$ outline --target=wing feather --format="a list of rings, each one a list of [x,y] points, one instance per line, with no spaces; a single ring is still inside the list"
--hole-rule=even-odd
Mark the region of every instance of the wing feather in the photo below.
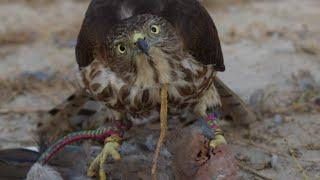
[[[221,99],[222,105],[222,113],[225,118],[228,118],[239,123],[240,124],[247,125],[258,120],[258,119],[256,115],[248,105],[234,92],[217,77],[214,82],[215,85],[219,93]]]

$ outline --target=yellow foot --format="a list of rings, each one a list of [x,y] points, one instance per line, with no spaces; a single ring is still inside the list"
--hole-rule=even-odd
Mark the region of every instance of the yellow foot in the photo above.
[[[227,144],[227,142],[224,137],[222,131],[218,129],[216,129],[215,135],[214,139],[209,142],[209,147],[215,149],[221,145],[226,144]]]
[[[90,165],[88,171],[87,170],[87,175],[90,177],[96,176],[97,172],[97,168],[99,168],[99,179],[102,180],[106,180],[106,174],[104,170],[104,165],[108,157],[109,156],[110,156],[115,160],[119,160],[121,159],[120,155],[118,151],[120,147],[121,137],[114,135],[107,138],[106,138],[104,147],[100,154],[98,155]]]

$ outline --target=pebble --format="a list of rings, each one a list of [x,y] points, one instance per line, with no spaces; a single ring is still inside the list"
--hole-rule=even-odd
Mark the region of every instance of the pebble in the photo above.
[[[279,162],[279,157],[276,155],[272,155],[270,163],[272,168],[277,169],[279,168],[279,163],[278,160]]]
[[[283,123],[283,119],[281,115],[277,114],[276,116],[275,114],[274,121],[277,125],[281,125]]]

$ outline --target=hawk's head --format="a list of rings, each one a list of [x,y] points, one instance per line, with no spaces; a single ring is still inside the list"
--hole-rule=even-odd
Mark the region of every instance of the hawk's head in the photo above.
[[[159,48],[165,50],[173,51],[178,49],[181,41],[178,36],[173,27],[168,21],[161,17],[148,14],[135,16],[125,20],[111,29],[107,35],[106,48],[107,46],[108,52],[113,58],[117,58],[127,60],[133,60],[137,56],[142,54],[152,57],[152,53],[150,50],[153,48]]]
[[[171,69],[169,61],[175,61],[177,56],[183,51],[182,41],[172,25],[168,21],[161,17],[148,14],[134,16],[123,21],[112,28],[110,30],[106,35],[106,39],[101,46],[100,50],[102,54],[101,58],[105,65],[117,74],[125,79],[129,79],[134,80],[137,84],[145,86],[150,86],[170,81],[170,76]]]

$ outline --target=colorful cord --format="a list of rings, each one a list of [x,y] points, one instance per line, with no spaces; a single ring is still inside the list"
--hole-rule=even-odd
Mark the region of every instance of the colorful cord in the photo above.
[[[75,142],[77,142],[83,140],[92,140],[103,141],[108,137],[114,135],[119,135],[119,131],[118,130],[114,128],[115,129],[108,128],[110,129],[100,129],[96,130],[82,131],[71,133],[60,139],[51,146],[42,154],[38,160],[39,163],[44,164],[48,163],[49,160],[62,149],[66,146]]]

